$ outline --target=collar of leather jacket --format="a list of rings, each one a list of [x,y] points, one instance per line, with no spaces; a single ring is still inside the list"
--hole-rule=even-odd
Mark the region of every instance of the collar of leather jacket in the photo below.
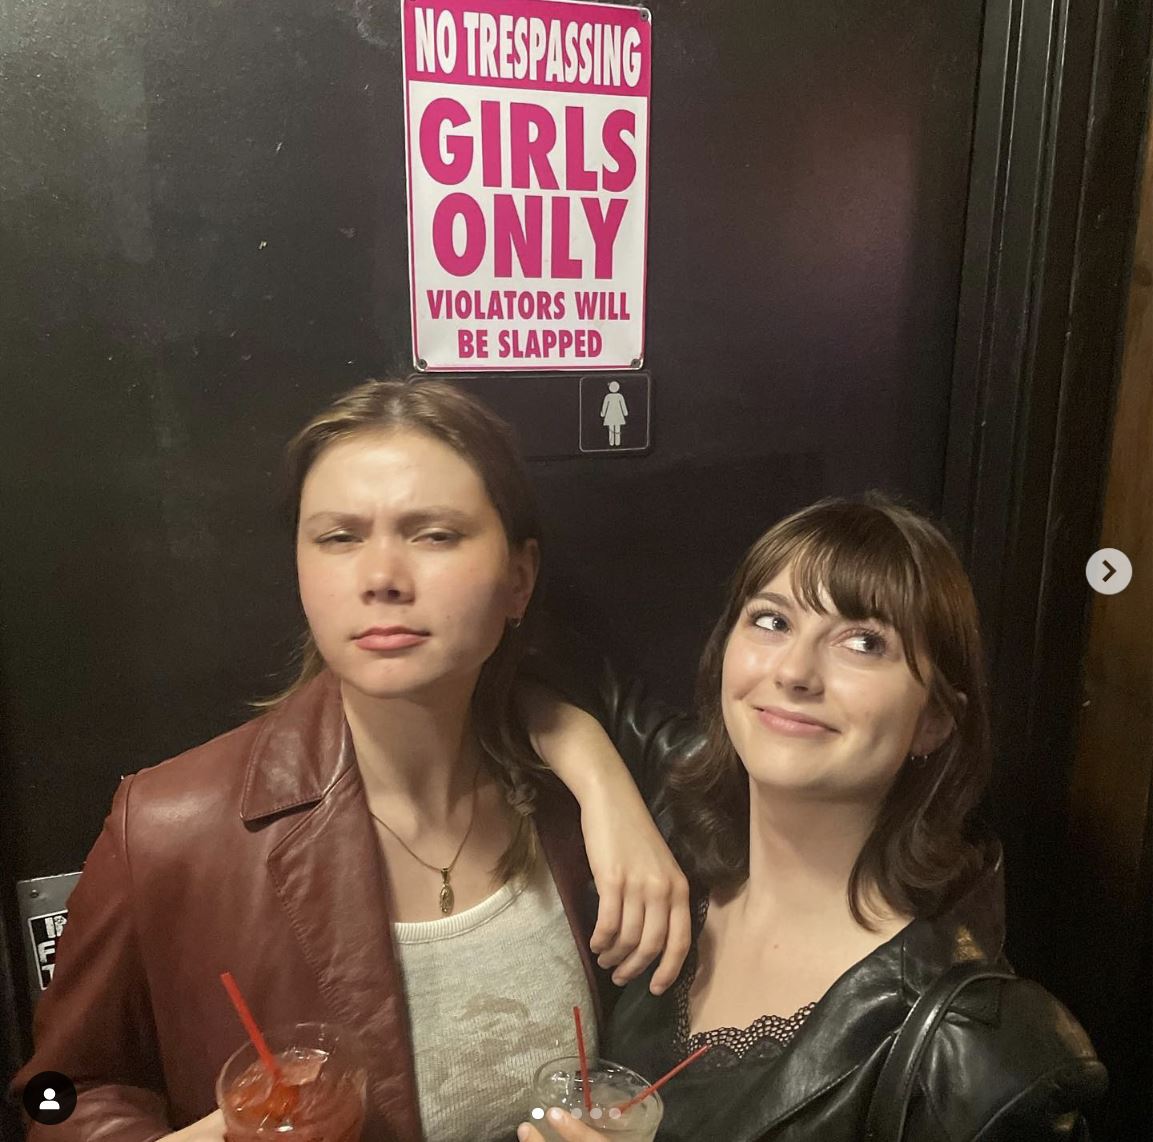
[[[982,831],[977,839],[985,856],[979,873],[946,911],[934,918],[914,921],[900,934],[902,955],[901,974],[906,1000],[911,1004],[952,964],[968,961],[998,962],[1004,957],[1005,917],[1003,856],[1001,843],[990,832]],[[960,1009],[966,1010],[962,996]]]
[[[241,804],[241,816],[246,823],[319,801],[346,770],[355,765],[355,757],[339,697],[339,681],[326,670],[307,684],[287,702],[274,709],[263,721],[247,758]]]

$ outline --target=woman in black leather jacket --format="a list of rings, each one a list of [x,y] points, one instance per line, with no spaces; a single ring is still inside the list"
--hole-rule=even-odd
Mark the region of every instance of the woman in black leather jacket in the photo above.
[[[617,688],[601,717],[642,783],[663,770],[657,813],[695,888],[693,948],[678,981],[664,995],[652,995],[644,977],[627,987],[614,1014],[604,1055],[654,1079],[706,1043],[711,1049],[665,1086],[666,1113],[658,1138],[672,1142],[861,1142],[870,1100],[890,1045],[917,998],[953,964],[970,960],[1004,965],[1001,848],[970,821],[986,780],[990,750],[978,619],[970,585],[952,548],[929,521],[876,496],[863,503],[827,500],[779,523],[754,545],[737,571],[726,608],[705,650],[699,675],[703,732]],[[912,1092],[905,1135],[909,1142],[991,1142],[1085,1137],[1079,1109],[1105,1089],[1105,1072],[1072,1014],[1040,987],[1023,980],[984,980],[962,993],[932,1039]],[[609,765],[607,738],[582,714],[586,725],[568,729],[564,747]],[[552,1128],[574,1142],[601,1136],[569,1118]],[[517,1137],[537,1142],[537,1131],[525,1123]]]

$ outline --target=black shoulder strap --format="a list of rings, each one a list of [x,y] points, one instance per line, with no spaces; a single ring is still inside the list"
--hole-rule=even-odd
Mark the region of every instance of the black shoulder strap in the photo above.
[[[919,1067],[931,1038],[958,994],[971,983],[983,979],[1017,979],[1011,971],[983,962],[969,962],[953,965],[916,1001],[894,1039],[874,1090],[867,1116],[865,1142],[902,1142],[907,1110]]]

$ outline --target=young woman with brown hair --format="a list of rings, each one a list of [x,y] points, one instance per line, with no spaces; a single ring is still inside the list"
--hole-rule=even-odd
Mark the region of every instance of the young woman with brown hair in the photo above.
[[[693,950],[672,990],[655,997],[637,980],[616,1004],[605,1055],[654,1079],[704,1045],[711,1049],[668,1084],[660,1139],[670,1142],[861,1142],[882,1065],[914,1002],[958,962],[1004,965],[1000,845],[972,820],[991,762],[978,614],[968,580],[951,546],[929,520],[876,496],[864,502],[824,501],[780,522],[757,541],[743,560],[704,653],[698,678],[702,730],[643,707],[611,711],[611,725],[637,727],[625,755],[652,757],[652,731],[670,760],[657,804],[696,895]],[[983,980],[964,990],[933,1035],[911,1089],[905,1136],[911,1142],[1013,1142],[1081,1137],[1080,1107],[1104,1088],[1104,1072],[1074,1017],[1041,988],[1023,981]],[[612,764],[611,745],[589,717],[574,713],[555,747]],[[600,1136],[583,1124],[563,1117],[553,1129],[574,1142]],[[518,1135],[527,1142],[538,1135],[526,1122]]]
[[[600,995],[589,943],[622,982],[664,950],[657,978],[674,979],[688,942],[687,886],[631,784],[570,776],[579,808],[532,751],[515,688],[538,567],[539,529],[530,484],[506,425],[462,392],[444,384],[380,381],[347,393],[309,423],[290,446],[298,579],[309,632],[299,679],[262,717],[170,761],[125,778],[72,897],[52,982],[36,1013],[36,1052],[13,1086],[47,1069],[69,1075],[79,1091],[74,1115],[29,1137],[57,1142],[220,1142],[223,1127],[213,1094],[216,1074],[243,1034],[218,979],[231,970],[260,1023],[334,1021],[352,1028],[365,1046],[369,1073],[366,1142],[478,1142],[511,1138],[534,1068],[570,1039],[572,1003],[581,1002],[594,1037]],[[585,906],[590,864],[602,897],[596,931]],[[585,858],[580,819],[595,840]]]

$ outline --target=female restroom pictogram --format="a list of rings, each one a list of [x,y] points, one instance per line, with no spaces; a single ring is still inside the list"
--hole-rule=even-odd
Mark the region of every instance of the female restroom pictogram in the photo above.
[[[626,423],[629,412],[625,397],[620,391],[620,382],[610,381],[600,409],[601,422],[608,431],[610,447],[619,447],[621,443],[621,427]]]

